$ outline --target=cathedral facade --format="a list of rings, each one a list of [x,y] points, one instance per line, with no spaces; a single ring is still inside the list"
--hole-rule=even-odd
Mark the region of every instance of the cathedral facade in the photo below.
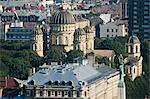
[[[71,50],[78,50],[80,49],[85,55],[87,50],[94,50],[94,30],[90,27],[89,26],[89,21],[87,20],[76,21],[74,16],[69,12],[66,10],[60,10],[58,11],[52,15],[50,22],[50,26],[51,30],[50,35],[51,41],[51,45],[53,46],[57,46],[61,47],[67,52],[69,52]]]

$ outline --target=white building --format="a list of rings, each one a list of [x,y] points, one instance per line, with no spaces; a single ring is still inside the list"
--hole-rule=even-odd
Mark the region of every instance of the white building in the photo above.
[[[108,37],[112,37],[125,36],[128,34],[126,25],[124,24],[120,24],[117,22],[110,22],[106,24],[100,24],[100,37],[104,38],[103,37],[105,38]]]

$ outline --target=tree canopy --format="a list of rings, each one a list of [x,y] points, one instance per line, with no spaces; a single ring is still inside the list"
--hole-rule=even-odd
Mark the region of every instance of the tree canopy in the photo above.
[[[0,43],[0,48],[1,46],[0,53],[0,76],[9,76],[7,75],[14,77],[16,77],[20,79],[26,79],[28,76],[28,72],[31,67],[38,67],[42,62],[42,58],[39,57],[36,53],[37,52],[32,51],[30,48],[30,42],[25,42],[13,41],[9,42],[11,41],[5,41],[1,40]]]

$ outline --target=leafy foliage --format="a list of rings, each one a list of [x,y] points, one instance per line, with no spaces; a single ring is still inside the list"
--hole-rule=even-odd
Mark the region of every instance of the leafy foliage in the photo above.
[[[74,58],[76,58],[80,56],[83,56],[83,52],[79,50],[72,50],[68,52],[67,55],[66,62],[73,62],[74,60]]]
[[[0,48],[1,46],[0,53],[0,76],[9,76],[7,75],[11,76],[16,77],[20,79],[26,79],[28,76],[28,72],[31,67],[35,67],[39,66],[42,62],[42,60],[34,51],[30,50],[30,42],[26,42],[10,41],[12,42],[8,41],[5,41],[1,40],[0,43]]]
[[[125,55],[125,44],[127,41],[127,37],[116,37],[114,38],[113,38],[109,39],[111,38],[104,39],[96,38],[95,41],[95,49],[105,49],[114,50],[116,54],[117,53],[124,55]]]
[[[63,51],[57,48],[52,47],[47,53],[47,56],[45,58],[46,62],[49,64],[52,62],[60,62],[58,63],[63,62],[65,61],[65,55]]]
[[[109,66],[111,62],[110,62],[108,57],[96,57],[96,62],[98,62],[100,64],[104,63],[105,65]]]

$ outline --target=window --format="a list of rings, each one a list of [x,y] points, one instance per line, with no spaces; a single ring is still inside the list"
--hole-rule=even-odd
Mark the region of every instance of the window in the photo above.
[[[55,91],[55,95],[57,98],[57,91]]]
[[[34,81],[33,80],[29,83],[32,85],[34,85]]]
[[[136,53],[138,53],[138,46],[136,46]]]
[[[40,90],[40,96],[43,96],[43,92],[44,91]]]
[[[84,92],[86,98],[87,94],[85,91],[85,94]]]
[[[50,81],[47,83],[50,85],[52,85],[52,82]]]
[[[31,90],[31,96],[34,96],[35,95],[34,90]]]
[[[63,81],[60,83],[64,86],[65,85],[65,81]]]
[[[55,85],[58,85],[58,81],[55,81]]]
[[[112,31],[113,33],[113,28]]]
[[[130,48],[130,52],[133,53],[133,48],[131,44]]]
[[[109,37],[109,35],[106,36]]]
[[[134,74],[135,72],[135,67],[134,69]]]
[[[68,83],[69,86],[72,86],[72,82],[70,80]]]
[[[118,29],[116,29],[116,32],[118,32]]]
[[[107,32],[109,32],[109,29],[107,29]]]
[[[48,91],[48,96],[51,96],[51,91]]]

